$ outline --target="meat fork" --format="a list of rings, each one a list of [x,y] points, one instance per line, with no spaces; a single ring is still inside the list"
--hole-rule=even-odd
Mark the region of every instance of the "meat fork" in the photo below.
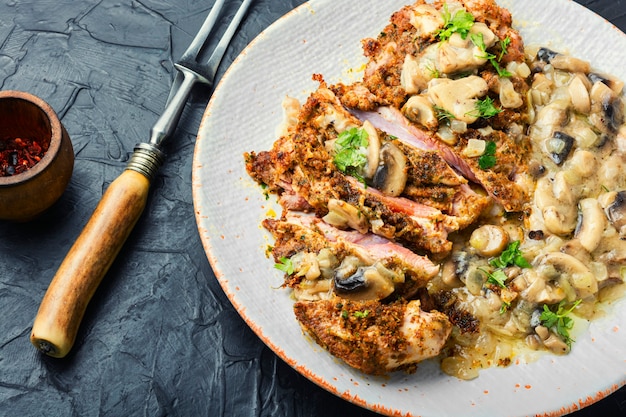
[[[200,52],[206,43],[224,6],[224,0],[217,0],[198,33],[175,66],[177,73],[165,110],[152,128],[149,141],[137,145],[124,171],[109,186],[83,230],[69,251],[51,282],[35,318],[30,338],[34,346],[42,352],[53,357],[64,357],[71,350],[88,303],[138,220],[146,205],[150,183],[165,160],[165,155],[161,149],[164,141],[174,133],[192,89],[198,83],[213,85],[216,73],[223,56],[236,30],[247,11],[252,0],[244,0],[206,63],[198,63]]]

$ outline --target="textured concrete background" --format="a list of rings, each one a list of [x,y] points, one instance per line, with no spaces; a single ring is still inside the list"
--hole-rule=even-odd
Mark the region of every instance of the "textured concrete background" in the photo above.
[[[167,144],[168,160],[155,179],[146,211],[90,304],[73,352],[63,361],[40,356],[28,342],[32,320],[52,276],[105,190],[122,171],[135,143],[148,139],[148,131],[163,109],[173,76],[172,62],[183,52],[210,9],[213,1],[183,0],[2,0],[0,6],[0,89],[26,90],[43,98],[57,111],[72,139],[76,156],[75,171],[66,193],[52,209],[36,221],[21,225],[0,223],[0,416],[182,415],[189,416],[375,416],[328,393],[299,375],[265,347],[239,317],[216,282],[199,240],[194,219],[191,192],[191,164],[195,137],[209,92],[197,91],[183,116],[176,137]],[[256,0],[229,50],[219,74],[262,29],[303,1]],[[626,3],[622,0],[578,0],[626,31]],[[573,415],[578,417],[625,415],[626,393],[623,389],[600,402]]]

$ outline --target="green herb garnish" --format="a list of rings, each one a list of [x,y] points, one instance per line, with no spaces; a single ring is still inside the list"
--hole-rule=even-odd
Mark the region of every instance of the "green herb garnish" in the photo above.
[[[511,307],[511,303],[509,302],[503,301],[500,308],[499,313],[502,314],[506,313],[510,308]]]
[[[339,134],[334,144],[335,150],[335,154],[333,160],[338,169],[345,173],[352,175],[357,174],[367,164],[367,148],[369,144],[368,135],[365,129],[351,128]]]
[[[572,318],[567,316],[583,301],[579,299],[569,309],[565,310],[565,300],[561,301],[558,305],[556,312],[552,311],[548,305],[544,305],[540,318],[541,324],[547,328],[555,330],[558,335],[561,336],[565,343],[570,347],[573,340],[569,335],[569,330],[573,329],[574,322]]]
[[[475,33],[470,35],[470,39],[479,50],[481,51],[482,55],[479,55],[478,58],[485,59],[489,61],[496,70],[500,77],[511,77],[512,75],[509,71],[503,68],[499,64],[499,60],[497,56],[491,53],[487,52],[487,48],[483,38],[483,33]],[[505,54],[501,54],[500,57]]]
[[[355,317],[360,318],[358,319],[365,318],[369,315],[370,311],[369,310],[364,310],[363,312],[359,311],[356,311],[353,313]]]
[[[484,170],[491,168],[496,165],[496,158],[495,154],[496,150],[496,143],[492,141],[488,141],[486,144],[485,151],[478,160],[479,167]]]
[[[511,42],[511,39],[508,35],[507,37],[499,42],[500,43],[501,51],[497,59],[500,62],[502,60],[503,56],[507,54],[508,52],[508,48]]]
[[[496,268],[505,268],[509,266],[517,266],[521,268],[530,268],[531,264],[524,258],[522,252],[519,248],[520,244],[520,241],[512,241],[507,247],[500,255],[499,257],[490,260],[490,265]]]
[[[492,272],[480,268],[481,271],[487,275],[487,282],[502,288],[506,287],[505,283],[508,278],[502,269],[498,269]]]
[[[440,41],[448,40],[453,33],[459,33],[462,39],[466,39],[469,32],[474,23],[474,16],[470,13],[464,10],[459,10],[452,17],[449,11],[447,3],[444,3],[442,14],[444,21],[443,27],[436,34]]]
[[[294,267],[293,263],[290,258],[285,257],[281,257],[279,262],[274,265],[275,268],[286,273],[286,274],[290,275],[294,273]]]
[[[435,111],[437,118],[439,121],[444,123],[445,124],[449,124],[450,120],[457,118],[450,112],[444,108],[439,106],[432,106]]]
[[[502,109],[498,108],[494,106],[493,101],[490,97],[486,97],[486,98],[482,100],[478,100],[476,103],[476,110],[478,113],[479,117],[484,118],[489,118],[494,116],[502,112]]]

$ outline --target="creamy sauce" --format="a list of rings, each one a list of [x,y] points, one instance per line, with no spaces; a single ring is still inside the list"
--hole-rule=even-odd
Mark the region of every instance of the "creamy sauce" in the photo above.
[[[507,268],[506,295],[515,299],[508,306],[504,299],[504,289],[488,285],[486,271],[490,270],[489,257],[480,256],[469,241],[467,232],[459,238],[455,246],[457,261],[447,261],[458,268],[458,256],[463,256],[466,270],[456,276],[449,277],[450,267],[430,283],[429,291],[434,294],[443,289],[451,290],[464,308],[481,320],[481,332],[473,334],[453,333],[443,354],[442,371],[463,379],[476,378],[481,369],[493,366],[507,366],[516,361],[535,360],[541,351],[564,354],[575,348],[575,339],[586,327],[588,321],[606,315],[613,302],[625,295],[624,268],[626,264],[626,243],[621,223],[620,191],[626,190],[626,176],[622,168],[625,161],[626,126],[623,122],[622,82],[606,76],[598,77],[592,72],[575,71],[581,63],[577,59],[558,54],[560,70],[549,62],[541,62],[536,59],[538,49],[528,48],[528,66],[535,69],[532,87],[528,94],[530,126],[528,132],[533,145],[531,172],[537,181],[531,212],[524,218],[507,219],[497,209],[484,219],[484,223],[498,225],[511,232],[511,240],[521,240],[520,249],[526,259],[532,264],[531,268]],[[558,335],[552,327],[546,334],[540,315],[543,305],[549,305],[553,311],[559,303],[570,309],[576,302],[580,302],[568,316],[575,324],[568,331],[569,341]]]

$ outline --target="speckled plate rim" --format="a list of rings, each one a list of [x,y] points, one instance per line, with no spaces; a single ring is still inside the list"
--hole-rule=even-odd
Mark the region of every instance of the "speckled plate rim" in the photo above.
[[[270,348],[305,377],[346,400],[386,415],[421,416],[523,416],[530,415],[559,416],[578,410],[605,397],[626,384],[626,332],[620,325],[626,322],[626,302],[621,300],[608,307],[606,316],[586,326],[577,335],[573,351],[567,356],[544,355],[532,362],[518,361],[510,367],[484,370],[476,380],[464,381],[444,375],[434,361],[423,362],[413,376],[397,373],[385,378],[364,375],[344,365],[304,336],[294,317],[288,292],[280,288],[282,276],[267,256],[267,248],[273,241],[260,225],[261,219],[279,213],[278,206],[245,173],[243,152],[269,149],[275,138],[275,130],[282,118],[281,103],[286,94],[302,100],[317,86],[311,79],[313,73],[321,74],[330,82],[351,82],[359,78],[364,63],[359,40],[377,34],[386,24],[391,13],[411,1],[345,0],[311,0],[281,18],[257,37],[239,56],[223,77],[206,109],[198,134],[192,169],[193,200],[200,239],[220,285],[242,318]],[[626,35],[592,12],[569,0],[500,0],[513,13],[515,25],[522,33],[527,44],[542,44],[591,61],[596,69],[626,79],[626,68],[621,63],[619,51],[626,51]]]

